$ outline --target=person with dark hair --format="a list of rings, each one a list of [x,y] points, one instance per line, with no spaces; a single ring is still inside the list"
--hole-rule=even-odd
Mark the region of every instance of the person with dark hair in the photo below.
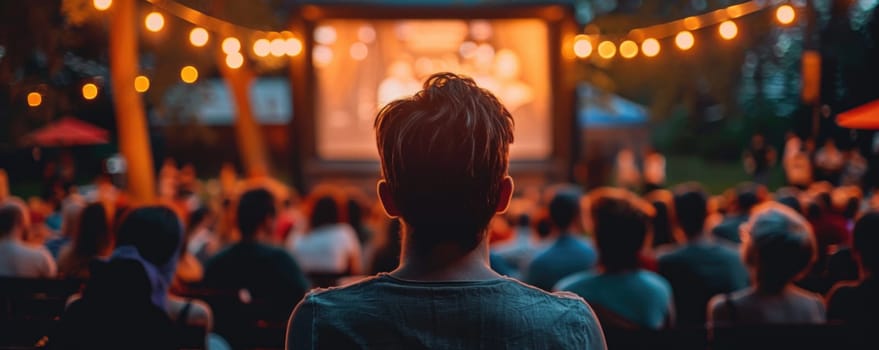
[[[860,268],[861,279],[856,282],[842,282],[836,285],[827,296],[827,318],[832,321],[841,321],[854,324],[876,326],[879,322],[879,282],[876,275],[879,271],[879,212],[873,211],[862,216],[856,223],[854,228],[852,252]]]
[[[764,135],[758,132],[753,135],[749,146],[746,150],[743,156],[745,169],[747,173],[751,175],[754,182],[764,185],[768,184],[770,171],[775,164],[777,155],[775,149],[767,143]]]
[[[709,301],[714,295],[728,293],[745,288],[748,284],[748,273],[741,261],[738,253],[734,248],[716,240],[704,229],[707,216],[707,195],[700,185],[693,183],[676,186],[674,199],[677,221],[687,240],[684,244],[658,258],[658,272],[670,282],[673,292],[678,326],[703,326],[706,319],[706,308]]]
[[[509,145],[513,140],[513,118],[504,106],[489,92],[477,86],[473,80],[450,73],[437,73],[428,78],[421,91],[412,97],[392,102],[379,111],[375,125],[383,179],[378,182],[379,197],[387,213],[401,220],[403,228],[400,267],[387,274],[381,274],[341,288],[315,290],[308,294],[291,315],[287,339],[287,349],[340,348],[499,348],[544,349],[557,348],[606,349],[602,332],[589,306],[581,299],[569,294],[550,294],[498,274],[490,269],[487,227],[494,214],[507,210],[514,184],[508,174]]]
[[[549,216],[556,237],[554,242],[545,250],[534,258],[525,273],[523,281],[539,288],[550,291],[556,283],[567,276],[594,268],[597,258],[595,250],[590,243],[579,237],[583,233],[576,232],[580,215],[580,192],[573,189],[564,188],[557,191],[549,203]]]
[[[343,209],[340,204],[340,200],[330,194],[320,194],[317,198],[312,207],[309,223],[310,229],[305,235],[294,237],[291,252],[305,273],[333,276],[336,275],[358,275],[362,273],[361,248],[356,232],[349,224],[343,221]]]
[[[588,201],[589,221],[595,234],[596,242],[599,254],[599,269],[559,283],[556,289],[570,291],[583,297],[595,308],[599,318],[606,327],[632,327],[648,329],[658,329],[672,325],[674,321],[671,287],[665,279],[654,273],[640,268],[640,255],[650,228],[653,209],[649,204],[626,190],[606,188],[596,190],[589,194]]]
[[[782,204],[771,202],[756,207],[749,221],[742,227],[743,237],[742,258],[750,271],[753,286],[730,294],[720,294],[712,298],[709,304],[707,317],[709,326],[726,325],[778,323],[782,324],[803,323],[823,323],[825,319],[825,310],[823,300],[817,295],[796,287],[793,282],[806,273],[816,257],[816,244],[808,222],[800,215]]]
[[[236,212],[236,221],[241,237],[241,241],[232,245],[219,253],[206,263],[203,283],[206,287],[224,290],[247,290],[252,298],[277,306],[270,317],[281,319],[285,318],[310,287],[296,260],[284,250],[262,242],[271,241],[276,216],[275,197],[266,189],[254,189],[246,192],[239,199]]]
[[[181,222],[173,210],[163,206],[150,206],[132,210],[123,216],[118,227],[117,245],[108,261],[93,261],[91,265],[91,277],[81,297],[71,303],[62,318],[58,341],[63,349],[96,348],[139,348],[173,349],[178,348],[183,340],[178,337],[178,331],[185,327],[203,327],[206,336],[211,331],[212,319],[211,311],[205,303],[195,300],[184,300],[169,294],[179,255],[182,249],[183,235]],[[130,327],[133,322],[137,323],[138,327]]]
[[[27,245],[23,242],[23,238],[30,225],[29,213],[25,204],[16,198],[12,198],[0,203],[0,276],[30,278],[53,278],[57,273],[57,268],[55,262],[46,248],[38,248]]]
[[[104,205],[100,203],[92,203],[85,207],[77,221],[79,225],[74,232],[72,244],[65,246],[59,254],[58,263],[58,271],[61,278],[89,279],[89,265],[93,259],[108,257],[114,248],[115,239],[111,230],[111,224],[107,216],[107,211]]]
[[[736,193],[733,207],[734,211],[727,214],[723,221],[712,229],[712,233],[717,237],[736,244],[742,243],[739,233],[739,227],[744,223],[748,221],[751,210],[762,201],[765,188],[761,185],[753,183],[742,183],[735,188]]]

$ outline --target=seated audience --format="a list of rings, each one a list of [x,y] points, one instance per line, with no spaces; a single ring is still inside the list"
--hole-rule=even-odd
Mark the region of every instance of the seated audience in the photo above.
[[[732,205],[733,212],[726,214],[722,222],[714,227],[712,233],[719,238],[738,244],[742,242],[739,233],[739,227],[744,223],[748,221],[752,208],[762,201],[762,192],[766,190],[763,186],[752,183],[744,183],[736,186],[734,201]]]
[[[60,252],[57,264],[59,277],[64,278],[89,279],[89,265],[95,258],[108,258],[114,247],[114,239],[104,205],[100,203],[91,203],[83,210],[80,216],[77,229],[73,233],[73,242],[65,247]]]
[[[78,221],[86,204],[80,197],[72,195],[62,201],[60,205],[60,212],[55,216],[60,218],[58,234],[46,241],[46,247],[55,259],[57,259],[62,248],[68,245],[72,240],[79,225]]]
[[[186,245],[186,250],[195,257],[203,264],[220,250],[222,243],[214,228],[217,220],[216,214],[209,207],[201,207],[190,213],[187,234],[189,238]]]
[[[211,332],[212,316],[209,307],[201,301],[184,299],[168,294],[183,241],[181,224],[174,211],[163,206],[137,208],[124,216],[118,230],[118,244],[108,262],[93,262],[92,267],[92,276],[81,298],[72,302],[62,319],[62,332],[64,343],[102,347],[104,343],[116,347],[121,345],[138,347],[142,341],[158,348],[176,348],[182,340],[174,333],[185,327],[202,327],[206,336]],[[147,322],[145,331],[155,330],[156,334],[148,332],[137,335],[142,331],[119,329],[131,326],[131,322]],[[118,340],[122,333],[136,338],[122,339],[122,343],[106,343],[106,339],[89,339],[107,337]],[[101,333],[101,329],[108,329],[121,334],[107,335]],[[157,316],[153,310],[158,310],[164,317]],[[168,339],[146,339],[161,336]],[[136,310],[129,315],[122,311]]]
[[[673,290],[677,324],[683,326],[702,326],[705,322],[706,309],[708,302],[714,295],[732,292],[748,287],[748,273],[741,261],[738,252],[725,243],[718,242],[704,227],[707,216],[707,193],[697,184],[685,184],[675,188],[674,204],[677,210],[676,214],[679,225],[687,239],[685,243],[664,255],[660,255],[658,261],[658,272],[669,281]]]
[[[358,275],[362,273],[361,248],[357,235],[353,228],[342,220],[342,211],[338,201],[331,195],[320,195],[313,205],[309,223],[311,229],[305,234],[294,239],[291,252],[304,272],[308,274],[343,275]]]
[[[843,282],[835,286],[827,298],[827,316],[829,320],[864,325],[879,326],[879,282],[876,275],[879,270],[879,212],[873,211],[860,218],[856,223],[854,229],[854,240],[852,252],[861,269],[861,279],[857,282]]]
[[[583,273],[560,282],[556,289],[570,291],[581,296],[594,307],[600,319],[606,327],[658,329],[670,326],[673,322],[672,288],[665,279],[654,273],[640,268],[640,253],[649,231],[653,213],[650,205],[627,191],[618,189],[599,189],[589,195],[589,214],[599,253],[599,267],[596,271]]]
[[[448,73],[439,73],[428,78],[422,91],[412,97],[390,103],[379,112],[375,124],[383,177],[378,186],[379,196],[388,215],[401,218],[403,229],[403,248],[400,266],[390,273],[378,275],[341,288],[315,290],[308,294],[291,315],[287,340],[287,349],[342,348],[421,348],[606,349],[601,330],[589,306],[581,299],[569,294],[551,294],[498,274],[489,268],[487,236],[488,223],[495,214],[506,210],[513,190],[513,180],[507,175],[509,145],[512,141],[513,118],[493,95],[477,86],[473,80]]]
[[[55,262],[48,251],[42,247],[34,247],[26,244],[21,240],[30,224],[28,211],[25,205],[14,199],[9,199],[4,202],[0,202],[0,277],[43,278],[52,278],[56,276],[57,270]]]
[[[202,263],[190,247],[197,235],[205,235],[199,238],[199,242],[195,242],[203,247],[208,244],[206,236],[211,234],[207,232],[209,230],[211,211],[206,207],[199,207],[190,213],[187,221],[187,225],[174,279],[174,288],[179,287],[200,282],[203,278],[204,271]]]
[[[804,275],[816,257],[816,245],[809,224],[803,217],[784,205],[770,202],[755,208],[752,216],[743,228],[743,241],[742,258],[750,271],[753,287],[732,293],[717,295],[709,302],[708,313],[709,326],[749,324],[768,324],[823,323],[825,319],[825,309],[821,297],[794,286],[793,281]]]
[[[545,250],[534,258],[526,272],[523,281],[542,289],[550,291],[557,282],[563,278],[572,274],[588,270],[594,267],[597,259],[595,251],[591,244],[579,237],[583,234],[578,232],[580,213],[580,192],[573,189],[559,189],[549,203],[549,215],[556,237],[554,242]]]
[[[308,282],[293,257],[282,249],[263,243],[272,239],[272,234],[276,215],[275,200],[272,194],[264,189],[255,189],[244,193],[239,200],[236,215],[237,225],[241,235],[241,241],[232,245],[209,260],[206,265],[203,283],[206,287],[227,290],[235,290],[246,289],[254,299],[261,299],[272,303],[276,306],[275,314],[279,317],[290,312],[308,289]]]

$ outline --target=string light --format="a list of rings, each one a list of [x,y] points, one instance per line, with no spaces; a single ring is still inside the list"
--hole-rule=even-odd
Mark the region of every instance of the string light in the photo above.
[[[627,40],[620,44],[619,50],[620,54],[623,58],[629,59],[637,56],[638,52],[638,46],[635,42],[630,40]]]
[[[38,92],[29,92],[27,96],[27,102],[30,107],[37,107],[41,105],[42,101],[42,95]]]
[[[276,38],[270,41],[270,52],[272,56],[279,57],[285,55],[286,51],[286,44],[284,39],[280,38]]]
[[[264,57],[268,56],[271,51],[271,44],[269,44],[269,39],[258,39],[253,42],[253,54],[254,54],[260,57]]]
[[[695,39],[692,33],[688,31],[681,31],[676,35],[675,39],[675,43],[680,50],[686,51],[692,48],[695,43]]]
[[[291,57],[299,55],[303,49],[303,45],[301,41],[297,38],[288,38],[285,43],[286,43],[286,54]]]
[[[729,20],[721,23],[719,27],[718,26],[718,31],[721,37],[726,40],[730,40],[736,37],[738,33],[738,28],[735,22]]]
[[[365,59],[368,54],[368,48],[365,43],[359,42],[355,42],[357,43],[352,44],[349,50],[349,53],[352,59],[359,61]]]
[[[604,41],[599,44],[598,49],[599,56],[605,59],[609,59],[615,56],[616,52],[616,47],[613,42],[609,41]]]
[[[240,68],[243,64],[244,60],[242,54],[238,52],[237,52],[232,53],[227,55],[225,60],[226,64],[229,68],[236,69]]]
[[[593,50],[593,46],[587,35],[576,35],[574,43],[574,52],[577,57],[582,58],[586,58],[590,56]]]
[[[100,11],[104,11],[108,9],[112,4],[112,0],[93,0],[93,5],[96,9]]]
[[[221,45],[222,51],[228,55],[229,54],[236,53],[240,51],[241,47],[241,43],[237,38],[233,37],[228,37],[223,40]]]
[[[192,66],[184,66],[180,72],[181,80],[187,84],[191,84],[197,81],[198,77],[198,72],[196,68]]]
[[[145,18],[145,25],[148,30],[153,32],[157,32],[163,29],[165,22],[164,18],[162,14],[158,12],[150,12]]]
[[[779,23],[784,25],[788,25],[794,22],[796,18],[796,12],[792,6],[788,5],[783,5],[776,8],[775,16]]]
[[[91,83],[87,83],[82,86],[82,93],[83,97],[87,100],[92,100],[96,98],[98,94],[98,88],[95,84]]]
[[[145,92],[149,89],[150,85],[150,81],[147,76],[140,75],[135,78],[134,81],[135,90],[141,93]]]
[[[189,39],[192,45],[196,47],[202,47],[206,45],[209,39],[209,33],[205,29],[200,27],[196,27],[190,31]]]
[[[658,55],[661,51],[661,47],[659,41],[653,38],[649,38],[642,42],[641,50],[645,56],[650,57],[654,57]]]

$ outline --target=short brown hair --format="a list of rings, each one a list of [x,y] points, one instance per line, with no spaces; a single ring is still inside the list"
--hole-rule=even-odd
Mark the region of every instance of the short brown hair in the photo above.
[[[473,249],[483,238],[485,229],[496,210],[504,177],[507,173],[509,146],[513,141],[513,117],[494,95],[478,86],[472,79],[451,73],[436,73],[426,80],[421,91],[411,97],[389,103],[378,113],[375,123],[378,150],[381,158],[382,172],[403,219],[413,230],[422,233],[410,238],[417,248],[429,249],[439,243],[448,242],[458,243],[466,249]]]

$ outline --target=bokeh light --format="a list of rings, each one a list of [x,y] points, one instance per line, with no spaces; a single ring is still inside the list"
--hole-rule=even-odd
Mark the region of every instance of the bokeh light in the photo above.
[[[299,55],[303,49],[303,44],[298,38],[293,37],[286,39],[285,44],[286,54],[291,57]]]
[[[695,39],[692,33],[688,31],[681,31],[676,35],[675,39],[675,43],[679,49],[686,51],[692,48],[695,43]]]
[[[82,93],[83,97],[87,100],[92,100],[96,98],[98,94],[98,86],[92,83],[87,83],[82,86]]]
[[[37,107],[41,105],[42,101],[42,95],[38,92],[29,92],[27,96],[27,102],[30,107]]]
[[[637,56],[638,52],[638,46],[635,42],[630,40],[627,40],[620,44],[619,50],[620,54],[623,58],[629,59]]]
[[[270,52],[272,56],[279,57],[285,55],[286,51],[286,44],[284,39],[280,38],[276,38],[270,41]]]
[[[134,83],[135,89],[136,91],[141,93],[145,92],[149,89],[150,85],[150,81],[147,76],[140,75],[135,78]]]
[[[196,68],[192,66],[186,66],[181,69],[180,74],[181,80],[186,83],[189,84],[196,82],[198,78],[198,72]]]
[[[577,57],[582,58],[587,58],[592,54],[593,50],[593,46],[591,41],[590,41],[588,36],[584,35],[576,35],[574,43],[574,52]]]
[[[243,65],[244,59],[242,54],[238,52],[234,52],[226,55],[225,62],[228,67],[233,69],[237,69],[241,67]]]
[[[779,23],[786,25],[788,25],[794,22],[796,18],[796,11],[792,6],[788,5],[783,5],[776,8],[775,16]]]
[[[650,57],[654,57],[659,54],[661,50],[661,46],[658,40],[653,38],[648,38],[642,42],[641,50],[645,56]]]
[[[352,44],[349,50],[349,53],[352,59],[359,61],[365,59],[368,54],[368,48],[365,43],[359,42],[355,42],[357,43]]]
[[[162,30],[165,24],[165,20],[163,15],[158,12],[150,12],[145,18],[145,26],[149,31],[156,32]]]
[[[271,51],[270,47],[270,40],[262,38],[255,41],[253,45],[253,51],[256,56],[261,57],[265,57],[269,55]]]
[[[241,43],[237,38],[233,37],[228,37],[223,40],[221,45],[222,51],[227,54],[230,54],[239,52],[241,48]]]
[[[729,40],[733,39],[737,36],[738,32],[738,28],[735,22],[729,20],[721,23],[719,27],[718,26],[718,31],[720,35],[723,39]]]
[[[112,4],[112,0],[93,0],[93,5],[97,10],[102,11],[109,9]]]
[[[209,33],[204,28],[196,27],[190,31],[189,39],[192,45],[198,47],[202,47],[206,45],[209,39]]]
[[[614,43],[610,41],[602,41],[598,46],[598,52],[601,57],[605,59],[609,59],[615,56],[616,52],[616,47]]]

